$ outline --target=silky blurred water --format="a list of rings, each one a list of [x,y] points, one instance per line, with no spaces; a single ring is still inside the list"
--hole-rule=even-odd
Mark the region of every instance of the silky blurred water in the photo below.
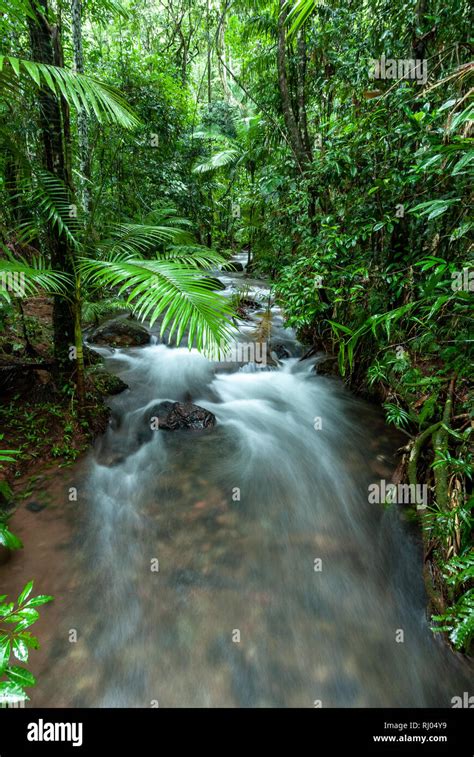
[[[393,472],[399,436],[388,430],[375,409],[346,392],[337,380],[314,374],[315,359],[299,360],[301,349],[273,306],[273,339],[285,344],[292,356],[267,366],[212,363],[197,352],[156,343],[143,348],[101,351],[109,368],[131,387],[111,401],[113,423],[87,463],[84,479],[86,506],[72,556],[80,587],[70,605],[63,628],[77,627],[82,642],[74,647],[57,641],[56,662],[41,680],[42,702],[78,706],[176,707],[302,707],[451,706],[450,699],[468,689],[467,668],[430,632],[422,580],[422,552],[416,529],[402,521],[398,507],[368,504],[368,486]],[[144,443],[141,437],[144,416],[160,400],[191,400],[216,414],[216,427],[204,434],[157,431]],[[264,310],[263,305],[241,329],[247,339]],[[264,284],[254,282],[253,296],[266,295]]]

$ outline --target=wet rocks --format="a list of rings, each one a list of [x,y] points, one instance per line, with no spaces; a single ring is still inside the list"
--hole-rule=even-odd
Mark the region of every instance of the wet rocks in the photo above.
[[[269,346],[270,353],[273,353],[278,360],[286,359],[291,357],[291,353],[287,346],[281,342],[276,342],[270,339]]]
[[[339,371],[337,358],[332,356],[327,356],[320,361],[316,363],[315,367],[315,371],[318,375],[333,376],[340,376],[340,371]]]
[[[109,396],[114,396],[128,389],[128,385],[117,376],[109,373],[99,367],[98,369],[91,374],[95,387],[102,395]]]
[[[149,424],[154,422],[158,429],[174,431],[178,430],[201,431],[212,428],[215,424],[216,420],[215,416],[209,411],[204,408],[189,402],[175,402],[165,401],[156,405],[149,411],[145,414]]]
[[[239,307],[240,307],[245,310],[256,310],[262,307],[260,303],[255,300],[248,298],[243,297],[239,301]]]
[[[149,333],[145,327],[130,318],[116,318],[105,323],[92,331],[88,340],[94,344],[115,347],[120,347],[141,346],[149,343],[150,339]]]
[[[134,421],[132,425],[122,429],[116,423],[114,433],[97,440],[95,451],[95,457],[98,464],[110,467],[122,464],[130,455],[134,454],[145,444],[149,443],[157,431],[183,431],[195,433],[210,431],[216,423],[216,417],[208,410],[190,402],[177,402],[165,401],[153,405]]]
[[[83,353],[84,363],[86,367],[97,365],[101,363],[102,359],[98,352],[96,352],[90,348],[86,345],[83,345]]]

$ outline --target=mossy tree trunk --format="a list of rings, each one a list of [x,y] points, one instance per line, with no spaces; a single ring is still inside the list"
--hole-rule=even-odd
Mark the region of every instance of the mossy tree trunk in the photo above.
[[[72,178],[70,116],[68,104],[64,98],[58,98],[46,86],[39,90],[38,99],[44,168],[51,174],[60,179],[69,193],[73,205],[74,189]],[[77,315],[80,304],[76,299],[76,291],[69,299],[57,294],[54,298],[53,315],[54,351],[61,380],[76,381],[79,406],[82,406],[84,399],[83,392],[84,382],[81,365],[77,361],[78,328]],[[48,0],[39,0],[34,7],[35,18],[29,20],[30,41],[33,59],[45,64],[63,67],[64,63],[59,27],[50,22]],[[47,229],[47,241],[53,268],[75,278],[74,261],[74,250],[68,237],[60,231],[57,225],[49,223]]]

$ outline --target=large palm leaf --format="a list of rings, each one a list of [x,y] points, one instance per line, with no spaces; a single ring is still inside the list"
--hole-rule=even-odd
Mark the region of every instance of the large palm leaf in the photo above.
[[[132,128],[138,125],[139,121],[130,107],[117,91],[108,85],[92,77],[59,67],[23,59],[0,55],[0,90],[6,95],[17,96],[18,92],[17,82],[22,77],[37,87],[45,87],[51,90],[57,97],[63,96],[69,104],[79,111],[84,110],[89,114],[94,113],[98,120],[118,124],[125,128]]]
[[[227,342],[233,329],[231,324],[232,308],[226,300],[211,290],[210,285],[198,270],[175,260],[165,259],[145,260],[116,257],[112,260],[93,260],[83,257],[79,263],[83,280],[96,285],[118,288],[118,297],[126,296],[126,301],[138,318],[153,323],[162,316],[160,334],[180,344],[186,332],[188,345],[210,354],[218,354]]]
[[[170,225],[154,225],[137,223],[135,224],[117,224],[111,228],[108,238],[100,242],[98,248],[101,254],[131,255],[152,253],[163,246],[174,242],[183,241],[190,237],[183,230],[176,226]]]
[[[223,257],[213,250],[205,246],[194,243],[189,244],[175,244],[168,247],[163,255],[166,259],[178,261],[183,264],[196,268],[206,269],[213,267],[217,268],[223,261]]]
[[[189,345],[195,343],[198,349],[207,350],[226,341],[230,331],[231,309],[227,302],[214,292],[203,274],[203,270],[218,266],[224,260],[215,251],[193,242],[188,231],[182,228],[188,224],[169,208],[157,213],[153,216],[164,223],[160,226],[145,224],[118,224],[112,227],[107,238],[93,245],[89,244],[77,223],[73,226],[68,218],[69,200],[65,187],[57,178],[42,171],[36,190],[37,214],[57,226],[60,232],[73,240],[75,251],[74,262],[77,279],[85,289],[119,287],[119,298],[126,293],[126,305],[141,318],[154,320],[163,315],[162,332],[169,328],[168,340],[175,336],[178,344],[189,328]],[[39,260],[28,267],[27,263],[9,259],[2,262],[6,271],[23,271],[27,296],[41,287],[49,292],[64,295],[64,284],[69,290],[69,296],[73,297],[75,285],[65,274],[55,274]],[[21,230],[32,234],[35,230],[35,223],[25,221]],[[12,293],[5,289],[0,293],[9,301]],[[154,260],[141,259],[153,255]]]
[[[220,168],[235,164],[236,160],[239,158],[240,154],[239,150],[232,148],[228,148],[215,153],[207,160],[195,166],[192,172],[202,174],[211,173],[216,171]]]
[[[320,0],[296,0],[296,2],[292,2],[292,0],[288,0],[284,7],[283,11],[288,12],[287,19],[287,23],[290,27],[289,32],[290,37],[299,32],[308,19],[312,16],[318,6],[326,4]]]
[[[53,271],[42,256],[38,256],[29,261],[23,258],[14,258],[9,251],[3,248],[5,257],[0,257],[0,297],[11,303],[14,296],[33,296],[40,290],[50,294],[60,294],[64,296],[73,284],[67,274],[61,272]]]
[[[80,246],[81,225],[80,220],[80,211],[72,196],[62,180],[53,174],[43,169],[36,169],[31,175],[25,177],[20,186],[21,191],[16,198],[23,207],[28,218],[19,225],[17,230],[19,241],[29,242],[39,236],[44,224],[49,225],[56,228],[60,236],[66,236],[74,250]]]
[[[263,157],[264,123],[260,115],[252,114],[244,117],[239,116],[234,119],[236,137],[232,138],[222,133],[216,127],[207,130],[195,132],[192,136],[196,139],[209,140],[209,142],[216,143],[219,148],[210,157],[193,167],[193,173],[203,174],[214,173],[221,168],[234,167],[244,163],[251,158]]]

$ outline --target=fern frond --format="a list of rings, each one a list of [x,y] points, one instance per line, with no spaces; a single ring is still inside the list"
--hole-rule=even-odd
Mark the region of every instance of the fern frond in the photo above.
[[[442,615],[433,616],[433,620],[442,624],[432,628],[434,632],[448,632],[450,639],[457,650],[463,649],[468,653],[474,634],[474,589],[469,589],[453,606],[448,608]]]

